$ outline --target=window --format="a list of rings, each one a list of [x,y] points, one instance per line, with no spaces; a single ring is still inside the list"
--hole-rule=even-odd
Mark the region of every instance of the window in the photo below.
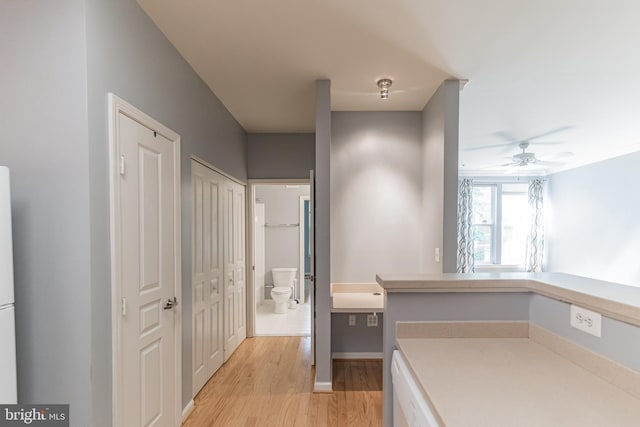
[[[497,265],[524,266],[526,253],[526,245],[530,221],[530,208],[528,202],[528,183],[481,183],[473,186],[473,234],[475,249],[474,257],[476,265]]]

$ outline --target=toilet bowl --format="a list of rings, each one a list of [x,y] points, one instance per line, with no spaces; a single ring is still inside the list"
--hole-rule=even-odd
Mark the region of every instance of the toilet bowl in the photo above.
[[[275,304],[274,312],[278,314],[283,314],[287,312],[288,302],[291,296],[297,273],[297,268],[273,268],[272,272],[274,283],[274,287],[271,292],[271,294]]]
[[[275,307],[274,312],[278,314],[283,314],[287,312],[288,304],[289,299],[292,293],[291,287],[274,287],[271,292],[272,298],[275,303]]]

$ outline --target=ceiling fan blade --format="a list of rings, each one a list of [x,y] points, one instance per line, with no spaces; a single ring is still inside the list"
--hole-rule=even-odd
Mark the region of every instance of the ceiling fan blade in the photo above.
[[[552,141],[533,141],[529,143],[533,145],[557,145],[564,144],[564,142]]]
[[[560,127],[552,130],[527,138],[526,141],[530,141],[536,139],[546,136],[561,132],[568,130],[572,128],[572,126],[562,126]]]
[[[516,139],[513,135],[506,131],[498,131],[493,133],[493,135],[497,136],[504,140],[505,142],[512,143],[517,143],[522,142]]]
[[[562,162],[547,161],[541,160],[539,160],[534,163],[537,166],[559,166],[565,164]]]
[[[565,159],[574,156],[574,152],[560,152],[562,153],[558,153],[541,156],[541,160],[548,160]]]
[[[510,143],[506,144],[502,143],[500,144],[495,144],[483,146],[474,147],[466,148],[465,151],[475,151],[483,149],[497,148],[502,147],[509,146],[512,144]]]

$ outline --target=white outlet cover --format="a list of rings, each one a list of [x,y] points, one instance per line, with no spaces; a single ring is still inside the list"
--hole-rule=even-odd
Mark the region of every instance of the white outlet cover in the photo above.
[[[373,314],[369,314],[368,316],[367,314],[367,326],[370,327],[377,327],[378,325],[378,320],[377,316]]]
[[[356,324],[356,315],[349,315],[349,322],[348,320],[349,326],[355,326]]]
[[[601,332],[602,316],[598,313],[575,305],[571,305],[570,312],[570,323],[572,327],[597,337],[601,337]]]

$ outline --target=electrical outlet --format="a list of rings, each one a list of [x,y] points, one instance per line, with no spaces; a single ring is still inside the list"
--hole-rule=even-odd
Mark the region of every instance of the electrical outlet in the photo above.
[[[601,322],[602,316],[598,313],[589,310],[575,305],[571,305],[570,310],[571,315],[570,322],[571,326],[582,331],[597,337],[601,337]]]
[[[349,319],[348,322],[349,326],[355,326],[356,324],[356,315],[349,315]]]
[[[378,325],[378,318],[376,314],[371,314],[367,315],[367,326],[370,327],[377,327]]]
[[[440,262],[440,248],[435,248],[435,262],[438,263]]]

